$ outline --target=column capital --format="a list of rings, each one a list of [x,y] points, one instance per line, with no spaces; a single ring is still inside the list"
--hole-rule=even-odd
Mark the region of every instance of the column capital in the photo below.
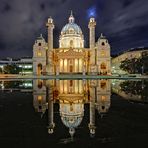
[[[52,18],[50,18],[52,17],[48,18],[48,20],[46,24],[47,27],[49,28],[53,28],[54,30],[54,23]]]
[[[52,123],[47,127],[48,129],[48,134],[53,134],[55,125],[56,124]]]
[[[88,28],[93,28],[97,25],[96,24],[95,18],[90,18],[89,25],[88,23]]]
[[[88,126],[91,132],[95,133],[96,126],[90,123],[89,122]]]

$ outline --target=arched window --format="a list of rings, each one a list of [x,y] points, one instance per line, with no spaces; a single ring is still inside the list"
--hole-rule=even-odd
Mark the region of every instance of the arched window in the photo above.
[[[102,81],[100,87],[103,89],[107,88],[106,87],[106,82],[103,81],[103,83]]]
[[[73,40],[70,40],[70,47],[73,47]]]
[[[38,103],[41,104],[43,97],[39,95],[38,97],[37,95]]]
[[[101,96],[101,101],[105,101],[106,100],[106,96]]]
[[[38,88],[41,89],[43,85],[43,83],[40,79],[38,82]]]
[[[43,97],[39,95],[38,97],[38,101],[42,100],[43,98]]]
[[[107,53],[103,50],[102,52],[101,50],[101,56],[105,56],[106,54]]]
[[[37,74],[40,75],[42,74],[42,64],[38,64],[37,69]]]
[[[105,44],[106,43],[102,42],[102,46],[105,46]]]
[[[69,31],[69,33],[74,33],[74,29],[72,28],[70,28]]]
[[[73,70],[73,65],[70,65],[70,71],[72,74]]]
[[[38,43],[38,46],[41,46],[41,43]]]
[[[70,80],[70,85],[72,88],[73,84],[73,80]]]
[[[41,51],[38,51],[37,54],[38,57],[41,57],[42,55]]]
[[[106,64],[104,63],[101,64],[101,69],[106,69]]]

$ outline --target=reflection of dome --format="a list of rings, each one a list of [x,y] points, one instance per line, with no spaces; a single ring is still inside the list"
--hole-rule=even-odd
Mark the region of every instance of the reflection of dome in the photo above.
[[[62,121],[65,126],[70,128],[72,127],[76,128],[75,127],[79,126],[82,120],[84,113],[84,104],[82,103],[71,103],[73,104],[67,103],[60,103],[60,113]]]
[[[81,103],[75,103],[69,104],[71,103],[65,103],[61,102],[60,105],[60,113],[61,119],[64,125],[69,128],[69,132],[71,136],[73,136],[75,132],[75,128],[76,128],[81,124],[84,114],[84,105],[81,101]]]
[[[74,116],[65,115],[67,116],[62,117],[64,116],[61,117],[63,124],[67,127],[71,128],[75,128],[79,126],[82,120],[83,116],[84,115],[79,115],[77,116],[78,115]]]

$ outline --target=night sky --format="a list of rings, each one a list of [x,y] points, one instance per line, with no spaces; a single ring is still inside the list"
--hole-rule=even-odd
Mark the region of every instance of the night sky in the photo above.
[[[74,15],[76,23],[80,26],[84,34],[85,42],[85,47],[88,47],[88,32],[89,34],[88,25],[89,17],[93,15],[96,19],[97,23],[96,30],[96,42],[102,31],[106,37],[107,37],[111,45],[112,49],[112,54],[116,54],[131,48],[144,46],[147,47],[148,45],[148,0],[0,0],[0,58],[9,57],[19,57],[32,56],[32,47],[36,38],[42,33],[46,40],[47,38],[47,31],[45,25],[48,17],[51,16],[54,20],[55,25],[54,34],[54,47],[58,47],[59,35],[63,26],[68,22],[68,18],[70,14],[70,10],[73,10]]]

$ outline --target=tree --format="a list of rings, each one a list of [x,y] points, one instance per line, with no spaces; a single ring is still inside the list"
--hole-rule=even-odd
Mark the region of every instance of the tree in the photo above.
[[[146,51],[142,53],[142,60],[143,72],[148,74],[148,65],[147,67],[148,63],[148,52]]]
[[[120,83],[121,91],[123,91],[127,94],[129,94],[141,96],[141,101],[145,101],[148,102],[148,97],[147,99],[148,93],[148,81],[144,80],[142,81],[125,81]]]
[[[133,71],[133,66],[132,62],[134,62],[130,59],[128,59],[126,58],[125,60],[121,62],[120,67],[121,69],[129,73],[132,73]]]
[[[22,81],[4,81],[4,87],[7,88],[20,88],[20,86],[22,83]]]
[[[3,70],[5,74],[18,74],[20,72],[20,68],[17,66],[13,64],[14,65],[8,65],[4,66],[4,70]]]
[[[121,62],[120,67],[121,69],[131,74],[136,73],[141,73],[145,72],[143,73],[148,73],[148,67],[147,69],[148,61],[148,54],[147,52],[143,52],[141,57],[137,58],[127,59],[127,58],[123,61]]]
[[[2,73],[2,68],[0,66],[0,73]]]

